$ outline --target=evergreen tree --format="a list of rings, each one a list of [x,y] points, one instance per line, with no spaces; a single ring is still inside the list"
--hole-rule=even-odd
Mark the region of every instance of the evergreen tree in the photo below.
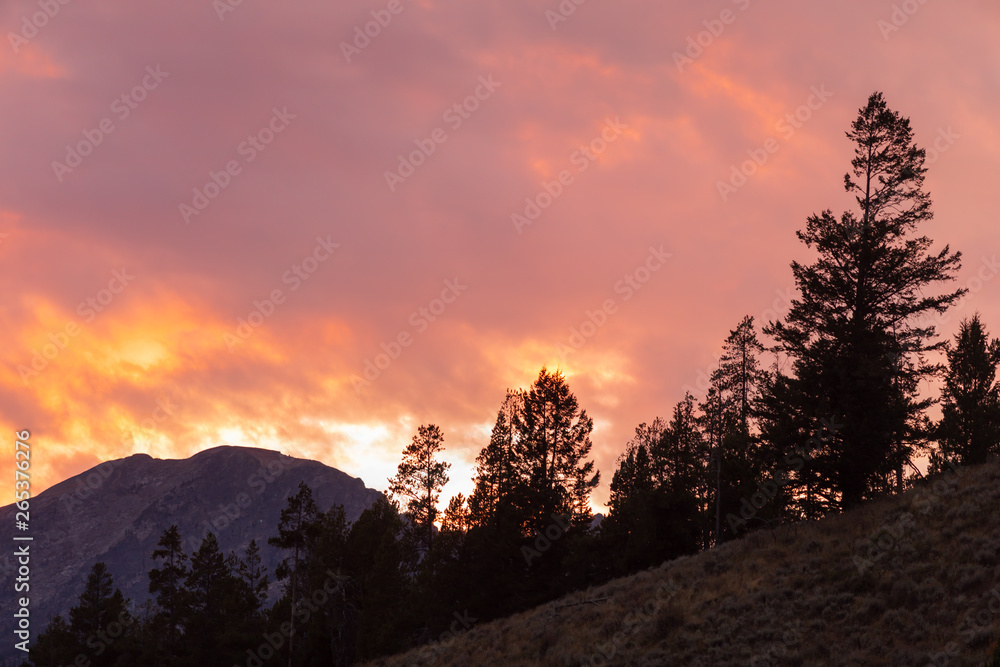
[[[666,560],[697,551],[704,543],[706,530],[706,447],[695,419],[693,397],[689,393],[675,408],[669,424],[658,418],[651,425],[641,424],[621,457],[612,481],[608,516],[601,525],[602,550],[607,551],[613,560],[612,573],[623,575],[658,564]]]
[[[452,464],[437,460],[437,456],[443,451],[443,434],[437,425],[423,425],[403,452],[403,458],[398,467],[396,476],[390,480],[390,490],[394,496],[405,499],[407,510],[421,539],[424,552],[429,552],[433,543],[434,523],[438,513],[437,506],[441,489],[449,480],[447,473]]]
[[[241,577],[239,559],[232,554],[227,558],[221,553],[215,533],[209,533],[203,540],[199,548],[192,556],[185,584],[189,593],[188,618],[186,623],[185,642],[191,655],[191,663],[196,665],[219,664],[232,664],[240,660],[245,649],[255,638],[254,631],[258,629],[257,619],[259,611],[258,599]]]
[[[460,493],[451,498],[447,507],[443,514],[442,527],[442,532],[446,532],[454,534],[463,534],[469,529],[469,514],[464,495]]]
[[[938,447],[931,454],[930,472],[942,472],[947,466],[984,463],[990,454],[1000,452],[1000,388],[996,381],[997,366],[1000,361],[1000,340],[990,340],[977,312],[971,319],[963,320],[953,345],[947,352],[948,365],[942,396],[942,417],[936,428]]]
[[[381,496],[370,508],[366,509],[352,526],[347,539],[345,567],[360,583],[362,590],[362,604],[357,623],[356,655],[359,660],[365,660],[401,650],[406,644],[405,630],[408,626],[405,602],[410,596],[403,546],[400,539],[405,527],[396,502]]]
[[[114,587],[113,579],[104,562],[98,562],[91,568],[85,588],[79,599],[78,605],[69,611],[71,632],[76,636],[82,647],[86,647],[92,656],[91,663],[95,667],[110,667],[116,663],[120,647],[115,644],[131,623],[126,601],[120,590]]]
[[[245,557],[239,561],[238,568],[239,575],[243,580],[247,590],[251,597],[251,603],[256,610],[257,615],[261,615],[266,598],[268,583],[268,576],[260,555],[260,551],[255,539],[252,539],[246,550]]]
[[[820,255],[812,265],[791,264],[799,294],[784,322],[771,323],[765,330],[793,360],[794,378],[773,385],[779,392],[770,399],[801,401],[796,410],[811,415],[813,420],[831,418],[843,427],[826,442],[829,457],[812,463],[825,482],[825,492],[843,509],[902,485],[902,469],[920,438],[919,416],[929,402],[918,397],[918,382],[940,369],[926,362],[921,353],[941,348],[942,343],[933,343],[934,327],[917,323],[931,311],[941,313],[967,290],[961,289],[938,296],[925,296],[927,288],[951,279],[960,265],[960,253],[952,253],[947,246],[936,254],[930,252],[931,239],[914,235],[919,224],[932,218],[930,196],[923,190],[925,151],[915,146],[909,120],[888,108],[881,93],[873,93],[846,135],[855,145],[855,155],[844,181],[847,192],[854,194],[859,210],[844,212],[838,221],[830,210],[811,216],[797,237]],[[793,427],[775,428],[802,442],[811,437],[800,422]],[[793,408],[776,409],[772,404],[771,414],[791,413]],[[790,449],[794,442],[781,443]]]
[[[296,494],[288,498],[287,505],[281,512],[277,536],[268,539],[268,543],[281,549],[292,551],[291,555],[285,558],[276,570],[275,575],[280,580],[288,579],[287,593],[289,597],[289,615],[291,630],[288,642],[288,665],[293,665],[295,646],[295,631],[299,597],[300,565],[309,543],[315,533],[318,510],[310,488],[305,482],[300,482]]]
[[[123,638],[132,631],[133,620],[127,609],[127,602],[119,589],[115,588],[112,576],[103,562],[98,562],[92,568],[88,576],[85,588],[78,599],[78,603],[69,610],[69,624],[60,615],[53,618],[44,632],[39,635],[30,652],[32,664],[41,667],[51,665],[73,665],[85,663],[94,667],[113,667],[121,657]]]
[[[543,367],[534,384],[524,397],[522,409],[514,416],[513,423],[525,468],[524,475],[526,482],[522,507],[526,508],[526,534],[536,534],[552,523],[554,515],[567,516],[577,527],[586,527],[592,519],[589,504],[590,493],[598,485],[600,476],[592,460],[587,461],[592,446],[590,435],[593,429],[593,421],[579,405],[561,372],[550,373]]]
[[[491,433],[490,443],[477,455],[474,482],[475,488],[468,501],[470,523],[474,526],[497,525],[509,519],[514,511],[513,503],[516,498],[516,491],[522,482],[521,473],[524,467],[513,424],[514,419],[521,409],[524,397],[523,392],[508,390]]]
[[[766,466],[758,449],[754,421],[755,408],[761,388],[766,385],[767,373],[760,367],[759,356],[764,348],[757,338],[752,317],[746,316],[725,340],[718,368],[713,372],[709,389],[705,401],[700,405],[703,415],[700,422],[711,452],[708,471],[714,509],[714,543],[734,536],[730,526],[722,521],[722,517],[739,511],[744,498],[751,497],[763,475]]]
[[[690,493],[699,499],[699,503],[703,504],[707,503],[707,488],[706,465],[709,457],[707,444],[699,427],[695,411],[694,397],[688,392],[682,401],[676,404],[670,421],[650,453],[651,463],[662,480],[662,484],[678,491]]]
[[[348,596],[352,589],[353,579],[344,569],[349,529],[344,508],[339,504],[317,516],[313,530],[307,543],[302,565],[302,602],[297,628],[296,665],[325,665],[346,664],[353,651],[353,629],[356,616],[357,598]]]
[[[30,665],[34,667],[47,667],[53,665],[71,665],[76,663],[76,657],[80,652],[81,645],[77,640],[69,625],[61,615],[57,615],[50,620],[45,630],[38,635],[29,652],[29,661],[21,665]]]
[[[162,656],[162,663],[167,665],[182,664],[186,652],[184,644],[181,640],[184,632],[184,624],[187,616],[190,596],[184,584],[189,572],[187,565],[188,557],[183,551],[181,535],[175,523],[164,532],[152,554],[152,559],[160,561],[160,566],[149,571],[149,592],[155,596],[157,611],[152,620],[151,635],[156,643],[158,656]]]

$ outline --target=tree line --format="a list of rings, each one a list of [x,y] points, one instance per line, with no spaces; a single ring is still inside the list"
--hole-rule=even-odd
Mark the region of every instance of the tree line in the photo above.
[[[425,645],[481,623],[778,523],[816,519],[904,489],[923,475],[913,463],[921,454],[929,458],[929,473],[983,461],[1000,452],[1000,390],[996,380],[1000,342],[990,337],[978,313],[964,319],[953,341],[940,340],[932,321],[962,299],[968,290],[946,288],[961,266],[961,253],[933,247],[917,228],[932,217],[930,197],[924,188],[926,153],[915,144],[910,123],[874,92],[846,134],[856,149],[843,185],[858,207],[837,217],[829,210],[810,216],[797,236],[816,258],[791,265],[798,294],[785,318],[758,326],[750,316],[742,318],[722,343],[722,354],[702,397],[687,393],[665,418],[639,425],[619,458],[610,485],[609,515],[598,523],[590,510],[590,496],[601,480],[591,456],[593,423],[560,372],[543,368],[530,388],[506,391],[488,441],[478,455],[471,496],[456,495],[439,511],[450,466],[443,458],[444,434],[436,424],[421,425],[405,450],[388,492],[350,524],[339,506],[320,510],[305,484],[289,500],[269,544],[288,556],[272,575],[283,584],[278,601],[266,608],[268,578],[253,542],[242,556],[221,554],[213,534],[190,556],[183,552],[176,526],[162,534],[149,575],[150,603],[131,611],[100,562],[67,621],[57,616],[31,650],[34,665],[71,664],[81,654],[94,665],[345,665]],[[942,381],[940,397],[929,397],[920,388],[933,378]],[[96,634],[116,624],[118,637],[107,643]],[[939,402],[942,417],[932,421],[927,410]]]

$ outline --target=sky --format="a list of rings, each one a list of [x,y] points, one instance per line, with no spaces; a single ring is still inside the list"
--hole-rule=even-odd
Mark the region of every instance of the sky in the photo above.
[[[0,423],[13,450],[14,431],[30,430],[33,494],[105,460],[141,453],[176,459],[222,444],[264,447],[328,463],[383,491],[419,424],[440,425],[452,478],[441,499],[472,490],[471,474],[507,389],[530,386],[543,366],[560,370],[594,423],[592,455],[603,477],[592,506],[603,509],[616,459],[640,423],[667,416],[688,389],[700,394],[726,336],[746,314],[764,322],[782,317],[795,293],[789,263],[812,257],[795,235],[810,214],[851,207],[842,185],[853,151],[845,133],[872,91],[911,121],[917,143],[928,150],[928,187],[936,216],[919,231],[964,255],[955,286],[970,287],[969,297],[939,323],[949,338],[963,316],[980,311],[988,330],[1000,332],[994,197],[1000,157],[1000,4],[994,0],[845,2],[518,0],[213,1],[138,3],[121,0],[5,0],[0,7],[0,208]],[[0,473],[13,479],[14,458],[4,457]]]

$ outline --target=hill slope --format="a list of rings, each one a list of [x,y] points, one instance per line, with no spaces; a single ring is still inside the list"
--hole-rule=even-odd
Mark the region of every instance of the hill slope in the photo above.
[[[575,594],[512,617],[480,625],[441,642],[371,664],[388,667],[418,665],[628,665],[731,666],[858,665],[981,665],[990,653],[1000,617],[1000,465],[996,463],[950,471],[903,494],[821,521],[753,533],[743,539]]]
[[[153,564],[151,554],[164,530],[177,523],[188,555],[194,551],[208,531],[214,532],[224,553],[234,550],[241,554],[253,538],[260,547],[262,560],[272,578],[272,595],[278,591],[272,575],[282,553],[267,545],[267,538],[276,534],[280,512],[301,481],[310,485],[321,511],[336,503],[344,505],[348,521],[354,521],[380,494],[365,487],[363,481],[316,461],[292,458],[270,450],[225,446],[203,451],[185,460],[159,460],[142,453],[102,464],[44,491],[31,501],[31,612],[38,633],[55,613],[65,613],[78,599],[94,562],[105,561],[119,588],[136,605],[149,597],[147,572]],[[13,591],[14,566],[11,549],[6,549],[0,564],[0,585],[4,591]],[[0,519],[9,545],[14,528],[14,505],[0,508]],[[14,595],[0,596],[0,613],[7,617],[14,609]]]

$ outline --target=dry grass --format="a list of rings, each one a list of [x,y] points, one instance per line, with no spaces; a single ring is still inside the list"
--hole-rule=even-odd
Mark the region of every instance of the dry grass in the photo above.
[[[949,473],[904,494],[820,521],[757,532],[737,541],[587,590],[520,614],[476,627],[444,645],[434,645],[371,663],[380,667],[423,665],[532,665],[725,666],[790,667],[802,665],[982,665],[1000,625],[1000,523],[995,516],[1000,504],[1000,463],[994,463]],[[600,605],[559,606],[594,598],[611,598]]]

